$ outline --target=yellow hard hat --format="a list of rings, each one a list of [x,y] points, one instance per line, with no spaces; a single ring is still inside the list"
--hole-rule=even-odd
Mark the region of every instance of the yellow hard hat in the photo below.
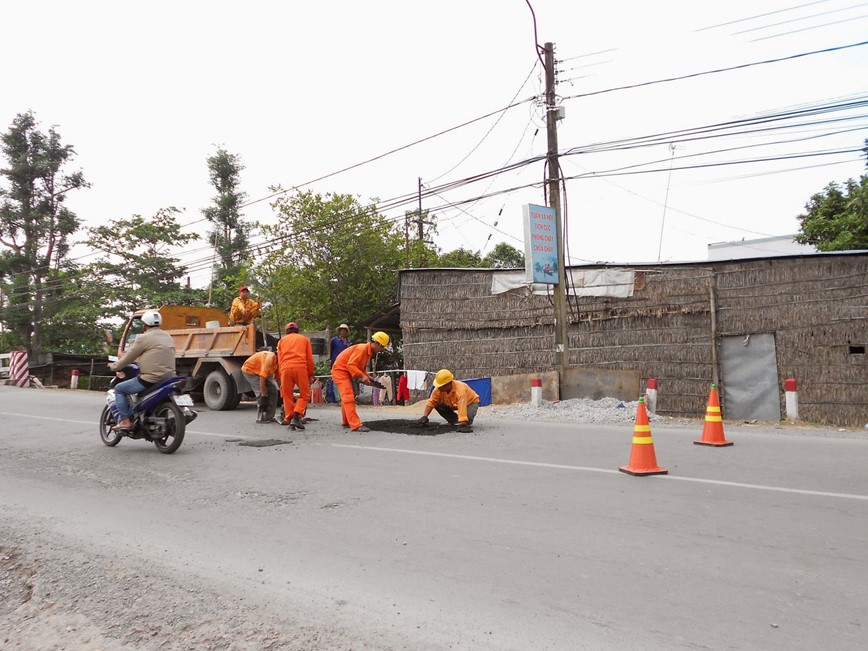
[[[385,332],[379,331],[374,333],[371,337],[372,340],[378,343],[384,347],[384,348],[388,346],[390,342],[390,337]]]
[[[435,387],[440,387],[453,381],[454,377],[453,373],[446,369],[442,369],[436,373],[433,383]]]

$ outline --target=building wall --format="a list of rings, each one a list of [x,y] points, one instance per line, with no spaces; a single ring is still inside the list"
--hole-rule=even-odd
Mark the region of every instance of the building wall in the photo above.
[[[782,414],[784,378],[798,379],[801,419],[827,424],[860,425],[868,421],[868,362],[863,351],[868,342],[868,252],[668,265],[620,266],[635,272],[633,294],[630,298],[569,297],[569,366],[637,371],[643,380],[654,376],[658,381],[658,413],[677,416],[701,416],[705,411],[710,383],[716,378],[724,384],[716,354],[720,337],[772,332],[775,337]],[[406,368],[430,369],[448,367],[461,377],[492,377],[522,373],[549,371],[558,368],[554,347],[554,311],[550,298],[522,290],[490,295],[492,270],[420,270],[401,272],[401,320]]]

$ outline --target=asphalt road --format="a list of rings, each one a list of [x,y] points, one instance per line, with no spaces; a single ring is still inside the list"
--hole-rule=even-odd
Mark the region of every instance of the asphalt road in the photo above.
[[[331,406],[309,409],[317,420],[302,433],[254,423],[255,407],[249,403],[232,412],[201,411],[176,455],[160,455],[150,443],[125,440],[114,449],[101,445],[96,425],[104,397],[99,393],[0,388],[0,514],[6,526],[45,532],[45,540],[114,555],[115,562],[146,557],[151,567],[191,586],[211,585],[216,592],[308,626],[346,632],[339,646],[324,635],[318,648],[497,649],[868,649],[868,439],[726,427],[734,447],[715,449],[691,445],[702,429],[653,426],[656,455],[669,476],[637,478],[616,471],[629,458],[632,430],[624,427],[489,421],[481,410],[475,433],[411,436],[374,432],[358,436],[340,428],[340,412]],[[380,407],[361,411],[365,421],[414,414]],[[232,440],[291,439],[288,445],[249,448]]]

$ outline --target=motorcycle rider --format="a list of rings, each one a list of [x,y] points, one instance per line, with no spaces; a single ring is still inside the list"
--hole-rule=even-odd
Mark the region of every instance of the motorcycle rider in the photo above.
[[[117,373],[119,377],[123,377],[121,370],[138,360],[139,374],[134,378],[118,383],[115,388],[116,405],[121,419],[116,425],[116,429],[130,429],[132,425],[130,420],[133,410],[128,396],[137,394],[162,381],[176,376],[175,363],[175,346],[171,335],[160,329],[162,322],[161,314],[155,310],[147,310],[140,317],[146,331],[137,337],[132,345],[121,359],[108,365],[111,370]]]

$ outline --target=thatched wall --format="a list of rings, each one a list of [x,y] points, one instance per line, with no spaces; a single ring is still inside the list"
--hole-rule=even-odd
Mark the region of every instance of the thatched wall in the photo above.
[[[860,425],[868,420],[868,363],[858,347],[868,345],[868,253],[664,265],[620,266],[635,272],[634,293],[630,298],[571,297],[568,302],[570,365],[638,371],[643,378],[656,377],[659,385],[658,413],[701,417],[705,410],[709,386],[719,369],[715,364],[713,343],[723,336],[762,333],[775,333],[781,398],[783,402],[783,379],[791,377],[798,379],[801,419],[832,424]],[[461,377],[481,377],[553,370],[558,366],[554,348],[554,311],[550,296],[535,296],[525,289],[491,295],[492,270],[425,269],[402,271],[400,301],[406,368],[435,369],[448,366]],[[717,340],[712,335],[712,301],[715,306]],[[605,268],[593,265],[576,270]]]

